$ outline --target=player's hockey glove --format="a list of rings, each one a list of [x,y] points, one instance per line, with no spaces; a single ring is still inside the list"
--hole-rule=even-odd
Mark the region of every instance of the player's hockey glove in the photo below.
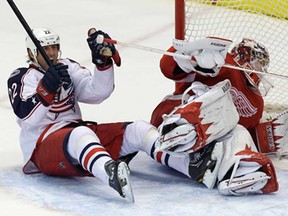
[[[45,74],[39,83],[36,90],[37,92],[37,96],[38,98],[44,106],[48,106],[52,104],[53,98],[55,94],[61,85],[66,84],[70,84],[71,80],[67,70],[69,66],[59,63],[58,64],[52,65],[48,68]]]
[[[92,62],[96,65],[98,69],[103,70],[107,69],[108,68],[112,65],[114,61],[117,66],[121,66],[121,59],[119,53],[116,49],[114,45],[106,42],[101,43],[97,42],[97,38],[99,35],[103,35],[104,39],[105,38],[111,39],[111,37],[106,33],[100,30],[96,31],[95,27],[88,30],[88,37],[87,41],[90,49],[92,53]]]

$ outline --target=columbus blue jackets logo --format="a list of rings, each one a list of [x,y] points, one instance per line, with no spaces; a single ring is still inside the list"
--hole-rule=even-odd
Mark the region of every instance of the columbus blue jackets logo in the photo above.
[[[74,88],[72,83],[71,82],[68,86],[67,84],[62,86],[61,87],[57,93],[55,94],[53,104],[50,110],[49,111],[53,113],[55,113],[55,119],[57,118],[60,113],[65,112],[69,110],[71,110],[75,112],[75,99]]]

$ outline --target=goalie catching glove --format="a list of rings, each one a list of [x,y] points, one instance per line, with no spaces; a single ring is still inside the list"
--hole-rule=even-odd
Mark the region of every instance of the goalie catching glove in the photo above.
[[[270,121],[265,122],[261,123],[256,126],[256,131],[258,148],[261,153],[270,154],[276,154],[279,158],[288,157],[288,110],[285,110]]]
[[[111,39],[111,37],[106,33],[100,30],[97,31],[95,28],[92,28],[88,30],[88,37],[87,41],[90,49],[92,53],[92,62],[96,65],[98,69],[103,70],[107,69],[108,67],[112,66],[113,62],[114,61],[117,66],[121,66],[121,59],[119,53],[116,49],[114,45],[106,42],[99,43],[97,40],[97,36],[101,35],[105,38]]]
[[[188,153],[195,152],[209,143],[226,134],[236,126],[239,120],[239,116],[230,94],[229,91],[231,87],[231,84],[229,80],[225,80],[211,87],[209,87],[199,82],[195,82],[184,92],[181,105],[177,107],[169,114],[163,116],[164,120],[158,129],[160,133],[159,145],[155,151],[165,151],[174,154]],[[195,94],[186,100],[188,93],[191,89]]]
[[[187,59],[176,56],[174,58],[178,65],[184,72],[189,73],[193,71],[205,76],[209,75],[213,77],[217,75],[220,69],[225,63],[226,56],[229,48],[232,42],[231,40],[213,37],[206,37],[208,38],[192,41],[192,42],[174,39],[173,41],[173,45],[176,50],[176,53],[191,56],[191,59]]]

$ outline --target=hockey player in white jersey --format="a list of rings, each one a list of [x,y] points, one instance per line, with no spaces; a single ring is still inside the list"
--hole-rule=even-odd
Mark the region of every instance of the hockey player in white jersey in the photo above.
[[[114,73],[113,64],[120,66],[121,60],[118,52],[113,45],[105,44],[96,44],[95,39],[98,34],[108,35],[100,31],[89,34],[90,36],[87,40],[92,53],[92,60],[95,64],[94,74],[71,59],[60,57],[60,38],[58,34],[47,28],[33,29],[33,33],[40,43],[52,63],[49,67],[29,36],[26,39],[26,44],[29,64],[28,68],[19,68],[12,73],[8,81],[8,88],[10,101],[17,118],[17,123],[21,127],[20,138],[20,143],[24,158],[23,172],[27,174],[41,172],[48,175],[69,176],[81,176],[91,175],[95,176],[112,187],[122,196],[134,201],[132,190],[129,179],[129,170],[126,163],[118,160],[124,132],[128,123],[119,123],[98,125],[94,123],[83,122],[78,102],[98,104],[107,99],[114,89]]]
[[[275,192],[278,188],[277,181],[272,163],[264,156],[254,151],[253,144],[245,140],[240,142],[237,135],[242,129],[237,126],[238,118],[225,89],[229,88],[229,82],[222,83],[212,88],[198,86],[201,92],[207,92],[194,103],[192,99],[169,116],[159,129],[161,136],[155,127],[144,121],[97,124],[93,122],[83,121],[78,102],[94,104],[99,104],[110,96],[114,88],[114,63],[120,67],[121,60],[118,52],[114,46],[106,43],[98,44],[96,39],[99,34],[109,37],[106,33],[91,29],[87,40],[92,53],[92,60],[95,66],[93,75],[88,69],[81,66],[75,61],[65,58],[60,58],[60,36],[48,28],[40,28],[33,31],[51,61],[54,65],[48,67],[43,58],[28,36],[26,40],[28,56],[30,64],[28,68],[19,68],[12,73],[8,81],[8,86],[10,101],[17,118],[17,122],[21,129],[20,136],[20,143],[24,158],[23,172],[27,174],[41,172],[48,175],[61,176],[94,176],[115,189],[122,197],[126,197],[133,202],[134,198],[129,178],[130,173],[126,163],[139,151],[144,151],[155,160],[180,172],[191,178],[203,183],[211,189],[218,180],[220,192],[224,194],[245,194],[251,192]],[[212,96],[216,104],[208,104],[203,110],[199,103],[204,98]],[[241,185],[246,190],[235,188],[235,180],[241,180]],[[252,176],[256,181],[246,182]],[[223,155],[225,147],[230,150]],[[192,116],[185,114],[190,113],[192,107]],[[227,135],[227,139],[222,138]]]

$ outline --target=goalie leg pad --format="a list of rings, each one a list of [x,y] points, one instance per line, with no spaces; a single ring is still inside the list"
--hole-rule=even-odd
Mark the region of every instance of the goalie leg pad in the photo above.
[[[276,192],[279,188],[279,187],[275,170],[274,166],[271,160],[266,156],[257,152],[253,152],[249,149],[238,153],[238,155],[245,154],[247,154],[249,157],[241,159],[241,161],[245,162],[244,161],[249,163],[254,162],[262,166],[261,167],[261,168],[258,170],[264,172],[269,178],[266,185],[260,190],[264,193]]]
[[[258,153],[249,132],[244,127],[239,125],[232,131],[223,138],[225,153],[218,174],[219,185],[218,186],[219,192],[225,195],[244,195],[248,193],[268,193],[278,191],[278,183],[274,167],[270,159],[265,155]]]
[[[229,93],[229,89],[231,88],[231,84],[229,80],[225,80],[215,85],[205,90],[207,91],[200,95],[196,95],[192,101],[188,100],[187,104],[182,105],[176,110],[175,114],[180,114],[182,118],[186,119],[190,123],[196,126],[199,137],[203,139],[209,143],[226,134],[236,126],[239,120],[239,115]],[[194,82],[192,85],[192,91],[196,92],[199,88],[197,84],[194,86],[198,89],[194,91],[193,86]]]
[[[175,114],[180,114],[181,118],[194,125],[198,136],[198,140],[191,150],[192,151],[196,151],[202,147],[207,143],[209,143],[221,137],[226,134],[234,128],[237,124],[239,120],[239,115],[229,93],[229,89],[231,88],[231,84],[229,80],[224,80],[214,86],[200,89],[207,89],[203,94],[203,91],[198,91],[199,87],[199,83],[193,83],[191,88],[196,94],[190,102],[188,99],[187,103],[180,106],[176,109]]]
[[[235,177],[231,182],[230,179],[229,179],[222,181],[218,184],[218,190],[219,190],[221,194],[226,195],[237,195],[235,196],[243,195],[254,192],[257,193],[267,184],[269,177],[263,172],[255,172],[239,177]]]
[[[273,133],[273,129],[272,122],[264,122],[266,123],[261,123],[256,126],[257,145],[259,152],[268,154],[269,153],[274,153],[277,151],[277,147],[276,149]]]
[[[199,82],[194,82],[188,90],[192,90],[195,94],[188,99],[182,100],[182,104],[174,109],[170,114],[163,116],[164,120],[158,129],[161,137],[168,137],[168,132],[174,130],[175,134],[169,133],[169,139],[165,138],[161,139],[160,150],[165,151],[169,150],[170,151],[182,153],[189,153],[194,152],[202,148],[208,143],[210,143],[226,134],[234,128],[239,120],[239,115],[233,102],[229,91],[231,84],[229,80],[225,80],[213,86],[209,87]],[[189,126],[190,128],[184,136],[183,129],[187,129]],[[185,98],[185,92],[182,97]],[[172,134],[175,137],[172,139]]]
[[[285,110],[270,121],[258,124],[256,127],[257,144],[258,148],[261,153],[270,154],[275,154],[279,156],[280,158],[283,157],[287,157],[288,155],[288,110]]]

